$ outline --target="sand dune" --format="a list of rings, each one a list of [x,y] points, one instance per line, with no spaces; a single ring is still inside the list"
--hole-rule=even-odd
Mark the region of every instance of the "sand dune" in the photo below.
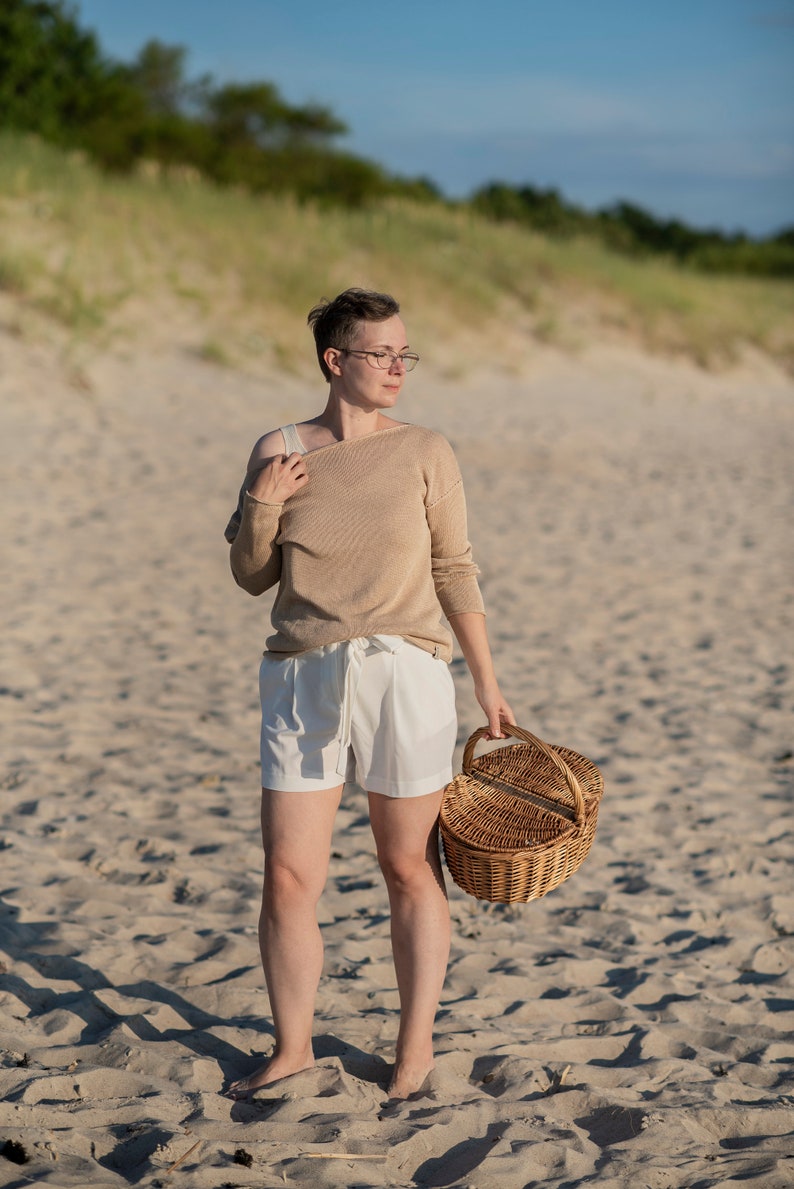
[[[316,1027],[317,1068],[241,1104],[218,1095],[225,1078],[268,1050],[272,1040],[255,939],[259,876],[256,673],[268,606],[233,587],[221,535],[249,446],[262,430],[315,411],[323,386],[277,376],[264,385],[180,354],[97,358],[85,368],[88,385],[72,386],[54,351],[0,334],[0,455],[6,525],[0,683],[3,744],[0,1067],[1,1186],[240,1185],[546,1187],[789,1185],[792,1177],[794,895],[791,878],[792,672],[791,473],[794,385],[760,363],[722,377],[605,348],[573,361],[547,354],[525,378],[483,374],[454,385],[417,371],[398,415],[444,430],[461,458],[500,680],[526,727],[594,758],[608,783],[593,853],[575,877],[541,902],[525,906],[484,906],[453,888],[454,948],[437,1028],[438,1067],[421,1097],[391,1106],[384,1099],[397,1022],[385,890],[377,870],[362,791],[346,790],[322,915],[327,954]],[[457,660],[461,745],[480,717]]]

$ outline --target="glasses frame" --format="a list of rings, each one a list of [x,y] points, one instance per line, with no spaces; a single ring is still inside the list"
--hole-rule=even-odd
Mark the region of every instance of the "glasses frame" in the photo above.
[[[420,360],[420,356],[413,352],[396,353],[382,350],[370,350],[337,348],[341,353],[364,357],[368,363],[373,369],[381,371],[391,371],[399,359],[407,373],[412,371]],[[379,361],[386,358],[390,359],[390,365],[386,366]]]

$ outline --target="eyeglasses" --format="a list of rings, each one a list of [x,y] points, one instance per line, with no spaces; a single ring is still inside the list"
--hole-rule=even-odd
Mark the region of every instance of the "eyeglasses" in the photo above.
[[[339,349],[344,353],[364,357],[371,367],[381,370],[391,370],[397,362],[401,362],[407,373],[412,371],[419,361],[419,355],[414,353],[403,353],[399,354],[391,352],[374,350],[370,351],[351,349]]]

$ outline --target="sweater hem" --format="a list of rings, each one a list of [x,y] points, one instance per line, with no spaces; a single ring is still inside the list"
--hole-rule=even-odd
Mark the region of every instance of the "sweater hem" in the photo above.
[[[285,647],[273,647],[279,636],[269,637],[265,642],[265,648],[262,654],[287,657],[300,655],[330,645],[344,642],[350,639],[375,635],[390,635],[398,637],[447,663],[452,660],[452,644],[450,639],[428,639],[424,637],[417,637],[403,632],[377,627],[346,635],[315,641],[305,646]]]

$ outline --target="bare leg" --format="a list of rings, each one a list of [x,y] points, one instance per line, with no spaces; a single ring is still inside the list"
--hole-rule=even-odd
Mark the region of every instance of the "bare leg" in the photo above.
[[[433,1067],[432,1033],[449,957],[450,933],[449,911],[438,849],[436,824],[442,796],[441,791],[426,796],[407,799],[395,799],[369,792],[371,824],[377,847],[379,862],[386,881],[390,899],[392,947],[400,1000],[401,1012],[394,1071],[389,1091],[392,1097],[404,1098],[417,1090]]]
[[[275,1033],[275,1048],[269,1060],[251,1075],[231,1084],[227,1093],[232,1097],[243,1098],[252,1090],[313,1066],[312,1031],[315,999],[323,962],[323,947],[315,910],[326,881],[333,824],[342,793],[342,786],[317,792],[284,792],[262,789],[262,832],[265,868],[259,932],[262,963],[268,989]]]

